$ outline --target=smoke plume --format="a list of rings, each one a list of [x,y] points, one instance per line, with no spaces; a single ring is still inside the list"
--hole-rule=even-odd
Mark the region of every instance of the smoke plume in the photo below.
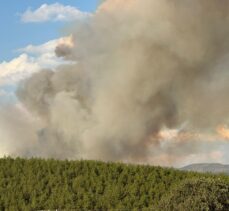
[[[215,135],[215,142],[208,141],[208,136],[214,132],[218,125],[228,124],[229,116],[229,73],[228,69],[229,45],[229,1],[225,0],[124,0],[108,0],[103,2],[93,16],[81,23],[77,23],[71,28],[72,40],[72,45],[59,45],[56,49],[56,54],[74,62],[68,65],[59,66],[56,70],[42,70],[21,83],[17,93],[19,100],[27,110],[36,125],[28,127],[28,133],[32,133],[37,126],[35,134],[29,134],[31,144],[27,144],[23,134],[24,141],[20,140],[21,135],[14,135],[22,145],[16,154],[27,156],[35,156],[78,159],[93,159],[135,162],[144,162],[160,164],[166,160],[168,165],[180,163],[180,159],[195,153],[208,152],[219,144],[221,138]],[[184,124],[184,130],[208,135],[200,135],[202,140],[193,136],[188,136],[184,139],[179,138],[180,129]],[[170,135],[160,136],[161,131],[175,128],[175,136],[171,138]],[[13,129],[11,133],[19,133]]]

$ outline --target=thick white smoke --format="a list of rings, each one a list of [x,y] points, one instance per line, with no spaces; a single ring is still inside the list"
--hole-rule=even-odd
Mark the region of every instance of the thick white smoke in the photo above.
[[[99,8],[95,14],[83,23],[72,27],[73,46],[60,45],[56,49],[56,54],[76,62],[75,64],[60,66],[55,71],[43,70],[22,83],[18,91],[18,96],[22,104],[27,108],[31,115],[39,121],[39,128],[34,139],[30,136],[33,145],[24,145],[20,148],[19,155],[27,155],[64,158],[74,158],[113,160],[136,162],[147,162],[161,164],[167,160],[167,164],[175,164],[191,154],[215,147],[216,143],[202,144],[193,137],[183,141],[171,141],[161,142],[160,131],[164,128],[177,128],[187,122],[185,130],[208,133],[218,125],[228,123],[229,111],[228,55],[229,51],[229,1],[225,0],[159,0],[107,0]]]

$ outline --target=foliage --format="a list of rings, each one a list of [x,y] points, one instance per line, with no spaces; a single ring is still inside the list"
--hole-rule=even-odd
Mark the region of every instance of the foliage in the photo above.
[[[204,179],[194,178],[196,179],[188,179],[183,182],[179,184],[174,188],[169,191],[169,194],[162,198],[160,203],[158,211],[164,209],[170,211],[176,210],[179,211],[184,211],[182,210],[191,211],[195,210],[198,211],[211,211],[209,210],[225,211],[229,210],[229,184],[219,179],[206,178]]]
[[[0,210],[42,210],[46,209],[85,210],[131,210],[156,209],[160,201],[170,190],[175,185],[183,184],[184,179],[201,178],[204,182],[206,178],[214,181],[219,178],[228,188],[229,179],[226,175],[216,176],[191,172],[184,172],[173,169],[158,167],[134,165],[130,165],[118,163],[106,163],[94,161],[61,161],[50,159],[47,160],[39,159],[4,158],[0,160]],[[212,193],[221,194],[220,186],[216,186]],[[208,190],[204,188],[205,183],[203,183],[203,192],[207,194]]]

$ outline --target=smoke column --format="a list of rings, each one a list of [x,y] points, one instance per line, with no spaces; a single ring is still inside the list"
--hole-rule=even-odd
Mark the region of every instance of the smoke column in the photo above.
[[[81,23],[77,23],[71,28],[72,40],[72,46],[59,45],[56,49],[57,55],[71,61],[71,64],[61,66],[54,70],[42,70],[21,83],[17,93],[18,98],[33,122],[24,120],[21,126],[28,125],[28,138],[19,134],[14,134],[20,146],[18,151],[10,153],[14,155],[80,159],[96,159],[110,161],[142,162],[156,164],[177,164],[188,155],[201,151],[207,151],[215,147],[219,143],[205,140],[196,140],[195,136],[177,140],[166,137],[162,140],[159,133],[165,128],[175,129],[178,134],[179,128],[185,125],[185,130],[197,133],[211,134],[218,125],[228,124],[229,116],[229,70],[229,1],[225,0],[131,0],[108,0],[103,2],[93,16]],[[19,133],[14,130],[16,120],[9,120],[15,123],[10,125],[12,133]]]

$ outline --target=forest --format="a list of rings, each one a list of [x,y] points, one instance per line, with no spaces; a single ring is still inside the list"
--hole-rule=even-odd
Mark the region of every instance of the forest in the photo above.
[[[0,210],[106,210],[198,210],[229,210],[229,177],[223,174],[217,175],[181,171],[171,168],[165,168],[146,165],[138,165],[106,162],[81,160],[77,161],[46,159],[33,158],[29,159],[15,158],[6,157],[0,159]]]

